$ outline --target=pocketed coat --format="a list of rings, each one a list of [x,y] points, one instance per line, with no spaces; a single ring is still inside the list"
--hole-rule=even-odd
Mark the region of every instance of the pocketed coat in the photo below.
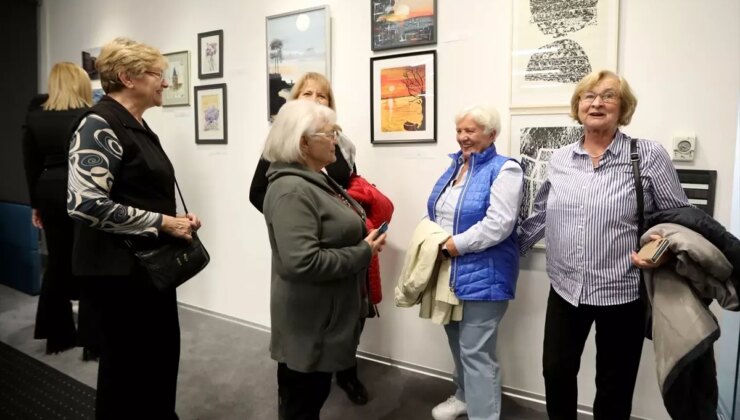
[[[301,164],[272,163],[267,173],[269,184],[264,202],[264,212],[272,253],[271,302],[271,357],[278,362],[286,363],[290,369],[302,372],[331,372],[345,369],[355,365],[355,353],[360,334],[360,319],[365,309],[362,300],[362,288],[372,253],[369,245],[364,240],[366,233],[363,210],[347,193],[325,174],[313,171]]]

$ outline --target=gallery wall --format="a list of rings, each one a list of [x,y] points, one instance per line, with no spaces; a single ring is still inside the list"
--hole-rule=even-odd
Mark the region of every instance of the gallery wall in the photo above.
[[[156,46],[163,52],[191,50],[195,75],[197,33],[220,29],[224,31],[224,78],[201,80],[192,75],[191,84],[227,83],[228,90],[228,145],[195,145],[193,107],[152,109],[144,117],[161,138],[174,166],[190,208],[204,219],[201,237],[213,256],[210,266],[197,278],[179,289],[180,302],[256,325],[269,327],[270,252],[263,217],[248,203],[248,189],[261,148],[268,131],[265,16],[326,4],[330,6],[332,21],[332,77],[340,125],[357,146],[357,169],[393,200],[397,208],[389,230],[389,243],[381,257],[384,299],[380,307],[381,318],[368,321],[360,349],[380,357],[447,374],[453,367],[442,328],[417,317],[417,309],[393,308],[393,290],[413,228],[421,218],[431,185],[448,164],[447,154],[456,150],[453,116],[466,104],[488,103],[500,109],[503,127],[497,144],[501,152],[509,152],[509,106],[512,29],[512,0],[438,0],[438,44],[404,51],[437,50],[438,137],[435,145],[371,146],[370,141],[370,57],[400,52],[372,53],[370,49],[370,3],[357,0],[226,0],[203,2],[198,0],[126,1],[63,0],[43,2],[40,39],[41,61],[40,86],[52,64],[60,60],[79,61],[81,50],[99,46],[121,34]],[[736,130],[740,40],[740,4],[735,0],[715,0],[710,7],[698,0],[620,1],[619,72],[628,79],[640,100],[633,122],[623,130],[631,135],[657,140],[671,151],[673,133],[691,131],[698,137],[696,160],[678,168],[718,170],[716,219],[729,225]],[[523,261],[516,297],[503,321],[498,346],[507,391],[539,400],[544,392],[541,370],[542,335],[548,286],[543,252],[535,250]],[[646,341],[634,402],[634,416],[667,420],[657,388],[652,350]],[[594,396],[594,351],[592,338],[585,351],[579,383],[579,403],[590,407]]]

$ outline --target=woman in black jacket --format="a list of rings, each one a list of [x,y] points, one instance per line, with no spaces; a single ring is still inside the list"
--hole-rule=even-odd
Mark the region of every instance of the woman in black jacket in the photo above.
[[[176,419],[175,406],[180,346],[180,334],[175,289],[161,291],[155,288],[148,274],[139,264],[132,249],[152,249],[177,240],[192,240],[192,232],[200,228],[200,220],[193,214],[176,216],[174,168],[156,136],[143,119],[143,113],[149,108],[162,105],[162,93],[169,85],[163,74],[168,62],[157,49],[125,38],[118,38],[104,46],[96,62],[105,95],[83,119],[73,137],[69,152],[70,163],[67,212],[77,221],[73,254],[74,273],[94,279],[93,295],[102,312],[102,339],[96,401],[96,419]]]
[[[87,299],[81,298],[79,279],[72,275],[71,264],[71,254],[73,239],[73,222],[68,216],[66,210],[67,168],[67,153],[74,124],[92,104],[91,82],[86,72],[78,65],[68,62],[60,62],[53,66],[48,79],[48,95],[40,95],[32,100],[26,118],[23,145],[23,152],[27,183],[32,209],[32,222],[35,227],[44,230],[47,242],[48,258],[38,302],[34,338],[46,340],[46,353],[51,354],[66,350],[78,344],[84,345],[83,360],[95,358],[98,342],[95,331],[95,317],[91,314]],[[79,336],[76,331],[71,300],[81,299],[79,315],[80,326]]]

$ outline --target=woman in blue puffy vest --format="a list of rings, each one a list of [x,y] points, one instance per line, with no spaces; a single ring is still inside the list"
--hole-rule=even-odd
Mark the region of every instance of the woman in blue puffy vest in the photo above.
[[[523,172],[517,161],[498,154],[494,143],[500,131],[500,117],[495,109],[482,106],[471,106],[456,116],[456,138],[461,150],[450,155],[453,161],[436,183],[427,203],[428,218],[438,224],[452,236],[440,246],[440,258],[451,258],[450,286],[463,305],[462,321],[451,321],[445,328],[455,365],[454,379],[457,389],[455,394],[432,410],[432,416],[437,420],[452,420],[465,413],[472,420],[499,420],[501,408],[501,385],[499,365],[495,353],[498,326],[508,306],[508,301],[514,298],[519,266],[518,243],[515,228],[522,196]]]

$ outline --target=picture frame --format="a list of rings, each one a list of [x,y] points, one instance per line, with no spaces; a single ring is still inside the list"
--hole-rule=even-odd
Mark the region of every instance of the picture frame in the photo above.
[[[190,100],[191,81],[190,70],[190,52],[188,50],[163,54],[168,61],[168,65],[164,72],[164,78],[170,86],[163,91],[162,99],[163,101],[162,107],[190,106]]]
[[[552,155],[557,149],[580,140],[583,134],[582,126],[571,119],[568,114],[523,114],[521,115],[512,115],[510,127],[511,139],[510,156],[519,160],[524,172],[524,193],[519,215],[521,222],[531,214],[537,192],[547,177],[547,163]],[[544,248],[544,240],[535,246]]]
[[[436,143],[437,124],[436,111],[437,107],[436,94],[436,50],[417,52],[370,58],[371,92],[370,98],[371,144]]]
[[[223,54],[224,48],[223,29],[198,34],[198,78],[203,79],[218,78],[223,77]]]
[[[575,86],[587,73],[604,69],[617,72],[619,16],[619,0],[601,1],[592,6],[583,6],[579,0],[573,0],[550,3],[542,1],[535,3],[531,0],[513,0],[513,20],[511,75],[511,108],[542,107],[562,107],[568,105]]]
[[[227,88],[226,83],[194,86],[195,118],[195,140],[196,144],[227,144]]]
[[[426,45],[437,43],[437,0],[416,0],[412,2],[395,2],[391,0],[371,0],[371,51],[378,51]]]
[[[331,81],[331,31],[329,6],[325,5],[270,16],[266,16],[266,56],[268,120],[272,120],[282,106],[289,99],[290,91],[297,80],[307,72],[316,72],[324,75],[327,79]]]
[[[95,66],[96,60],[100,53],[101,49],[99,46],[94,48],[89,48],[81,51],[81,66],[86,72],[91,80],[99,80],[99,74]]]

